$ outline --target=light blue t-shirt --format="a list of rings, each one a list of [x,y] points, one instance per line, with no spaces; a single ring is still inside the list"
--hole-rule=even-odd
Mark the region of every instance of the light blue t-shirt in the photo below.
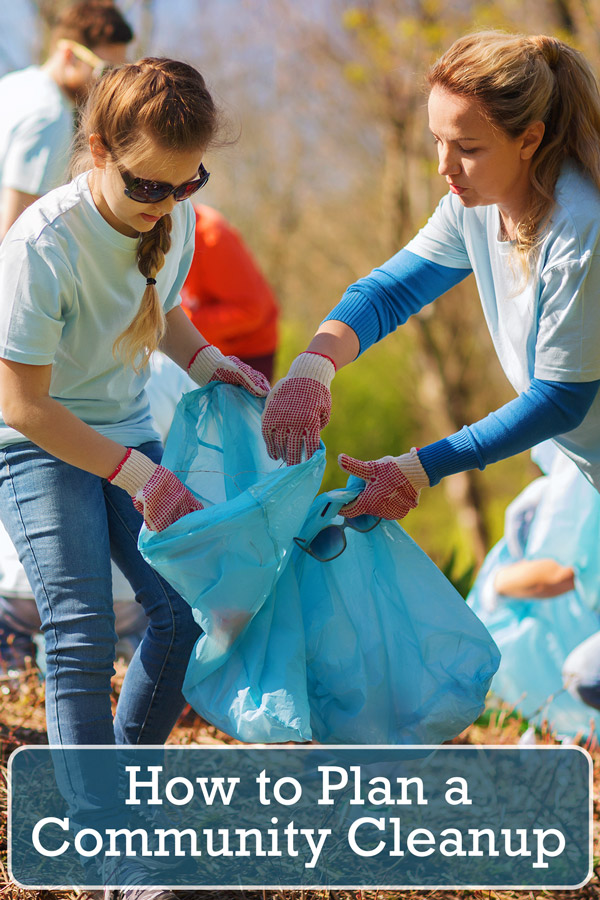
[[[501,240],[499,213],[495,205],[465,209],[455,195],[446,195],[429,221],[405,249],[429,261],[448,268],[473,269],[485,317],[500,362],[510,382],[518,393],[527,389],[533,377],[543,380],[562,382],[587,382],[600,379],[600,193],[591,181],[569,163],[563,169],[555,191],[556,203],[548,230],[542,242],[536,271],[522,285],[522,271],[512,244]],[[599,393],[581,425],[555,440],[574,461],[600,490],[600,397]]]
[[[73,115],[74,106],[44,69],[36,66],[30,67],[7,75],[0,79],[0,185],[34,195],[41,195],[64,183],[66,177],[74,128]]]
[[[113,356],[113,344],[134,318],[145,289],[145,281],[136,264],[137,239],[122,235],[105,221],[93,202],[86,172],[69,184],[56,189],[29,206],[12,227],[0,246],[0,357],[25,364],[53,366],[49,394],[102,434],[131,447],[157,438],[144,388],[149,375],[148,370],[138,375],[132,368]],[[157,276],[157,289],[166,313],[181,302],[179,293],[189,269],[194,249],[195,216],[190,200],[175,205],[172,215],[171,247]],[[23,435],[5,425],[0,415],[0,446],[24,440]]]

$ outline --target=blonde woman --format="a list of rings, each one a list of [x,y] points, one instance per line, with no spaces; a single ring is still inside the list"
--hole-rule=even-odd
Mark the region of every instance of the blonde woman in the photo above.
[[[162,447],[152,421],[145,391],[150,353],[159,347],[201,386],[214,378],[238,384],[260,397],[268,392],[266,378],[208,344],[179,307],[179,293],[192,259],[195,221],[191,198],[209,179],[201,159],[217,134],[218,114],[200,73],[182,62],[150,58],[108,72],[91,93],[80,129],[80,175],[33,204],[12,227],[0,249],[0,516],[21,558],[38,605],[47,654],[46,712],[49,742],[55,744],[156,744],[165,742],[184,704],[180,689],[191,649],[199,634],[188,605],[148,567],[136,548],[143,515],[149,527],[158,531],[202,505],[172,473],[160,466]],[[129,667],[113,723],[110,700],[115,641],[111,586],[111,555],[132,586],[151,623]]]
[[[420,490],[455,472],[486,466],[551,437],[600,490],[600,303],[600,97],[596,81],[583,55],[553,37],[481,32],[456,41],[429,71],[429,126],[438,149],[439,171],[450,189],[424,228],[397,255],[351,286],[322,324],[306,351],[294,361],[286,377],[272,388],[263,417],[263,432],[270,454],[293,464],[315,451],[331,409],[330,383],[337,371],[473,271],[488,326],[500,362],[518,397],[480,421],[419,450],[367,462],[340,455],[342,469],[365,480],[365,487],[356,500],[340,511],[348,517],[366,513],[399,519],[417,505]]]

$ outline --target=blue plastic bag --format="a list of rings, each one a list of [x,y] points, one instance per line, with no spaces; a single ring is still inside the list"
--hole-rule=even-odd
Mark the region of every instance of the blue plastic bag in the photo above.
[[[468,599],[468,603],[485,624],[499,646],[502,656],[501,664],[492,682],[492,691],[536,724],[546,719],[553,729],[563,734],[589,733],[591,719],[600,731],[600,714],[564,689],[562,669],[568,654],[578,645],[600,629],[600,556],[598,549],[600,538],[600,495],[569,458],[558,450],[552,459],[548,475],[533,482],[511,503],[506,512],[504,537],[488,554]],[[523,559],[539,559],[550,558],[575,569],[575,589],[551,599],[527,600],[497,595],[494,589],[494,578],[499,568]]]
[[[347,548],[338,559],[324,563],[313,559],[295,545],[294,536],[309,541],[326,525],[340,520],[336,511],[359,491],[363,483],[351,478],[347,489],[317,496],[325,465],[324,448],[299,466],[287,467],[268,458],[259,429],[263,402],[236,388],[216,383],[185,396],[179,403],[163,460],[208,506],[187,516],[158,534],[142,529],[139,548],[150,564],[172,583],[193,608],[195,617],[204,630],[190,661],[183,690],[187,700],[206,719],[238,739],[248,742],[318,741],[356,743],[431,743],[449,739],[470,724],[482,709],[487,688],[499,661],[498,651],[484,627],[437,568],[395,522],[384,522],[365,535],[346,529]]]

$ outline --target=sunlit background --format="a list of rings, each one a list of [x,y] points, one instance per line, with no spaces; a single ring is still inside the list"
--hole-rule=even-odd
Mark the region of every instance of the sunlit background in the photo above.
[[[211,180],[202,200],[219,208],[243,234],[278,294],[283,321],[277,373],[282,374],[348,284],[400,249],[433,210],[445,187],[437,173],[432,142],[425,126],[423,76],[429,64],[459,35],[480,27],[556,34],[583,50],[597,71],[600,57],[600,0],[542,0],[527,4],[513,0],[492,0],[488,3],[380,0],[369,2],[264,0],[124,0],[118,4],[137,32],[132,58],[145,54],[176,56],[201,68],[226,114],[231,145],[210,154]],[[324,433],[330,459],[325,484],[328,489],[346,482],[334,461],[341,450],[366,459],[399,454],[460,429],[514,396],[496,361],[479,306],[474,283],[470,278],[338,375],[333,383],[333,419]],[[502,535],[504,507],[538,472],[525,454],[485,470],[451,477],[433,491],[424,491],[420,507],[403,522],[409,532],[462,589],[490,546]],[[0,7],[0,74],[43,59],[48,15],[65,4],[57,0],[2,0]]]

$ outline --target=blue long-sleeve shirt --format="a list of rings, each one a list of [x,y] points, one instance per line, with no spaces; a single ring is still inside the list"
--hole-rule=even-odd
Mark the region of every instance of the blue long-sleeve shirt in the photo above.
[[[459,432],[420,449],[419,456],[432,485],[437,484],[445,476],[472,468],[484,468],[488,464],[518,453],[546,439],[569,433],[583,422],[597,395],[600,379],[585,381],[556,381],[532,377],[528,386],[517,398],[470,426],[465,425]],[[405,249],[367,276],[348,288],[340,302],[326,318],[344,321],[356,332],[360,343],[360,353],[402,324],[412,315],[465,278],[472,268],[440,265]]]

